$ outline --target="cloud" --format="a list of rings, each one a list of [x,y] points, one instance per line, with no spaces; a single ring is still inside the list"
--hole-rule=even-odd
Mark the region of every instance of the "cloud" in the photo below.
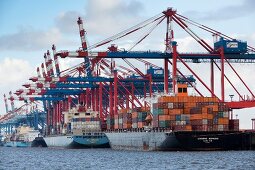
[[[135,16],[140,13],[143,8],[143,6],[141,2],[135,0],[133,1],[124,2],[120,0],[108,0],[106,4],[105,1],[106,0],[89,0],[88,3],[88,5],[86,9],[87,11],[87,16],[90,18],[104,18],[109,16],[110,17],[116,19],[124,17]]]
[[[85,29],[89,33],[89,37],[93,36],[101,40],[102,35],[105,36],[110,36],[125,29],[130,27],[136,23],[139,17],[138,16],[141,12],[143,10],[143,6],[141,2],[137,1],[127,1],[129,2],[118,0],[108,0],[107,3],[103,0],[89,0],[85,8],[84,13],[80,13],[75,11],[68,11],[60,14],[55,20],[56,25],[59,30],[64,33],[77,33],[77,36],[79,36],[78,32],[78,26],[76,22],[78,17],[78,16],[82,17]]]
[[[186,36],[188,37],[180,38],[176,39],[178,47],[177,48],[178,52],[186,53],[187,52],[208,52],[206,51],[205,51],[199,43],[194,40],[195,39],[190,36]],[[207,42],[208,42],[208,40],[204,40]]]
[[[211,21],[218,20],[216,21],[233,19],[253,14],[255,12],[254,7],[255,9],[255,1],[253,0],[244,0],[242,4],[238,5],[232,5],[225,7],[219,8],[216,10],[208,12],[202,12],[192,11],[188,11],[184,13],[184,16],[189,16],[189,17],[194,19],[195,20],[202,20]]]
[[[89,0],[85,8],[84,12],[70,11],[60,13],[55,19],[53,27],[46,30],[37,30],[30,26],[24,26],[18,29],[16,33],[0,36],[0,50],[7,50],[11,49],[14,51],[35,51],[43,49],[48,49],[53,43],[59,46],[67,46],[72,47],[79,42],[79,33],[78,29],[77,20],[78,16],[82,17],[84,21],[84,27],[88,32],[90,36],[88,37],[97,37],[99,41],[102,39],[102,35],[107,36],[107,37],[124,29],[128,28],[132,25],[137,22],[136,16],[140,13],[143,8],[141,2],[136,1],[132,1],[124,2],[120,0],[108,0],[106,4],[104,0]],[[78,38],[70,37],[74,35]]]
[[[63,33],[74,33],[78,35],[79,31],[78,30],[77,19],[80,15],[82,18],[82,14],[76,11],[66,11],[68,12],[63,12],[58,15],[55,19],[55,24],[58,29],[59,30]]]
[[[17,83],[18,82],[23,81],[28,78],[31,73],[31,72],[35,72],[32,68],[32,67],[29,63],[29,61],[19,59],[11,58],[6,58],[3,60],[1,60],[0,65],[0,79],[4,81],[1,81],[1,86],[8,86],[11,84]]]
[[[67,40],[66,39],[63,43],[63,38],[61,34],[58,29],[54,28],[47,30],[49,31],[36,30],[31,27],[21,27],[16,33],[7,35],[4,35],[0,37],[0,50],[8,50],[12,49],[12,51],[35,51],[48,48],[52,46],[51,45],[55,43],[60,44],[67,44],[71,42]]]
[[[7,57],[0,61],[0,80],[2,80],[0,84],[0,95],[1,93],[0,99],[1,97],[0,103],[0,107],[3,108],[4,108],[4,104],[2,95],[5,94],[8,96],[8,94],[11,89],[14,93],[17,89],[20,89],[22,84],[26,82],[24,81],[28,81],[28,78],[32,76],[31,73],[35,73],[35,69],[29,64],[30,62],[25,60],[17,59],[11,57]],[[15,100],[16,106],[21,104]],[[2,110],[1,109],[0,114],[4,114],[4,110]]]

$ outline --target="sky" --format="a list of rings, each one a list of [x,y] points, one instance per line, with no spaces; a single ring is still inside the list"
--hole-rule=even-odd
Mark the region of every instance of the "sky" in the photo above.
[[[176,9],[177,13],[187,17],[192,20],[207,26],[232,37],[238,39],[245,41],[251,46],[255,47],[255,22],[253,22],[255,15],[255,0],[216,0],[212,1],[196,0],[191,1],[183,0],[124,0],[78,0],[74,1],[68,0],[46,0],[42,1],[26,0],[0,0],[0,95],[2,96],[0,102],[0,114],[5,114],[5,108],[3,95],[21,88],[24,83],[29,82],[28,78],[36,75],[36,69],[44,60],[43,55],[54,43],[58,50],[76,50],[81,46],[77,22],[78,15],[84,19],[84,26],[87,32],[87,38],[89,45],[95,44],[97,42],[118,33],[160,13],[170,7]],[[164,39],[166,28],[165,22],[158,27],[145,41],[137,46],[134,50],[157,50],[164,51]],[[173,26],[179,52],[205,52],[193,39],[175,24]],[[233,64],[241,76],[253,91],[255,91],[255,85],[253,79],[255,68],[252,64]],[[255,108],[240,110],[234,112],[240,120],[241,128],[251,128],[251,118],[255,118]],[[198,73],[203,80],[209,84],[209,70],[208,64],[189,64]],[[233,83],[237,85],[243,95],[248,95],[247,91],[233,73],[226,68],[226,73]],[[115,43],[121,48],[130,48],[132,43],[136,42],[139,35],[135,35]],[[67,59],[60,59],[60,68],[63,70],[80,62],[80,59]],[[197,34],[202,38],[212,44],[212,36],[209,34],[194,28]],[[228,96],[235,93],[226,83],[226,99],[230,100]],[[220,95],[219,80],[216,78],[216,93]],[[198,84],[197,86],[208,95],[210,94]],[[188,73],[183,66],[177,65],[181,70]],[[163,65],[163,61],[155,61],[156,64]],[[22,103],[15,101],[15,106],[20,106]],[[100,50],[105,50],[108,46],[104,46]],[[233,99],[238,99],[236,94]],[[122,60],[117,62],[124,64]],[[216,75],[220,75],[218,71]]]

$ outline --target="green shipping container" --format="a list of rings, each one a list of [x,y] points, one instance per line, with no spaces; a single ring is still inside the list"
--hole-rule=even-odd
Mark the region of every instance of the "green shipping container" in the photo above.
[[[169,128],[170,126],[170,121],[168,120],[164,121],[159,121],[159,127],[162,128]]]

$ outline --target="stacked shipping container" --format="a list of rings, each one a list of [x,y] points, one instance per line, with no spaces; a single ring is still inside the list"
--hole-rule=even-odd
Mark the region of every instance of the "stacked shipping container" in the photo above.
[[[229,129],[229,126],[228,108],[224,103],[219,103],[217,98],[213,97],[184,96],[165,96],[158,98],[158,102],[153,104],[153,127],[170,128],[177,131],[181,130],[190,131],[224,131]]]
[[[114,115],[114,117],[107,116],[107,128],[108,130],[113,129],[127,129],[138,128],[142,128],[146,125],[146,121],[145,120],[148,114],[150,108],[146,108],[142,107],[143,108],[128,109],[122,109],[118,111],[118,115]]]
[[[153,103],[152,108],[152,120],[150,124],[154,128],[166,128],[171,129],[175,131],[218,131],[239,130],[239,124],[238,120],[229,120],[229,109],[224,103],[220,103],[216,97],[209,97],[187,96],[163,96],[157,99],[157,103]],[[114,115],[114,119],[111,119],[108,115],[107,120],[107,129],[113,129],[113,122],[114,124],[114,129],[121,129],[142,128],[147,125],[146,118],[150,113],[149,108],[137,108],[132,110],[130,109],[125,109],[119,110],[118,115]]]

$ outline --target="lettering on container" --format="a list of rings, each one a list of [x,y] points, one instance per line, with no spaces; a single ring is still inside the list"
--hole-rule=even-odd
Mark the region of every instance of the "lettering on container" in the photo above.
[[[227,42],[226,44],[227,48],[238,48],[238,43],[236,42]]]
[[[154,74],[163,74],[163,70],[154,70]]]

